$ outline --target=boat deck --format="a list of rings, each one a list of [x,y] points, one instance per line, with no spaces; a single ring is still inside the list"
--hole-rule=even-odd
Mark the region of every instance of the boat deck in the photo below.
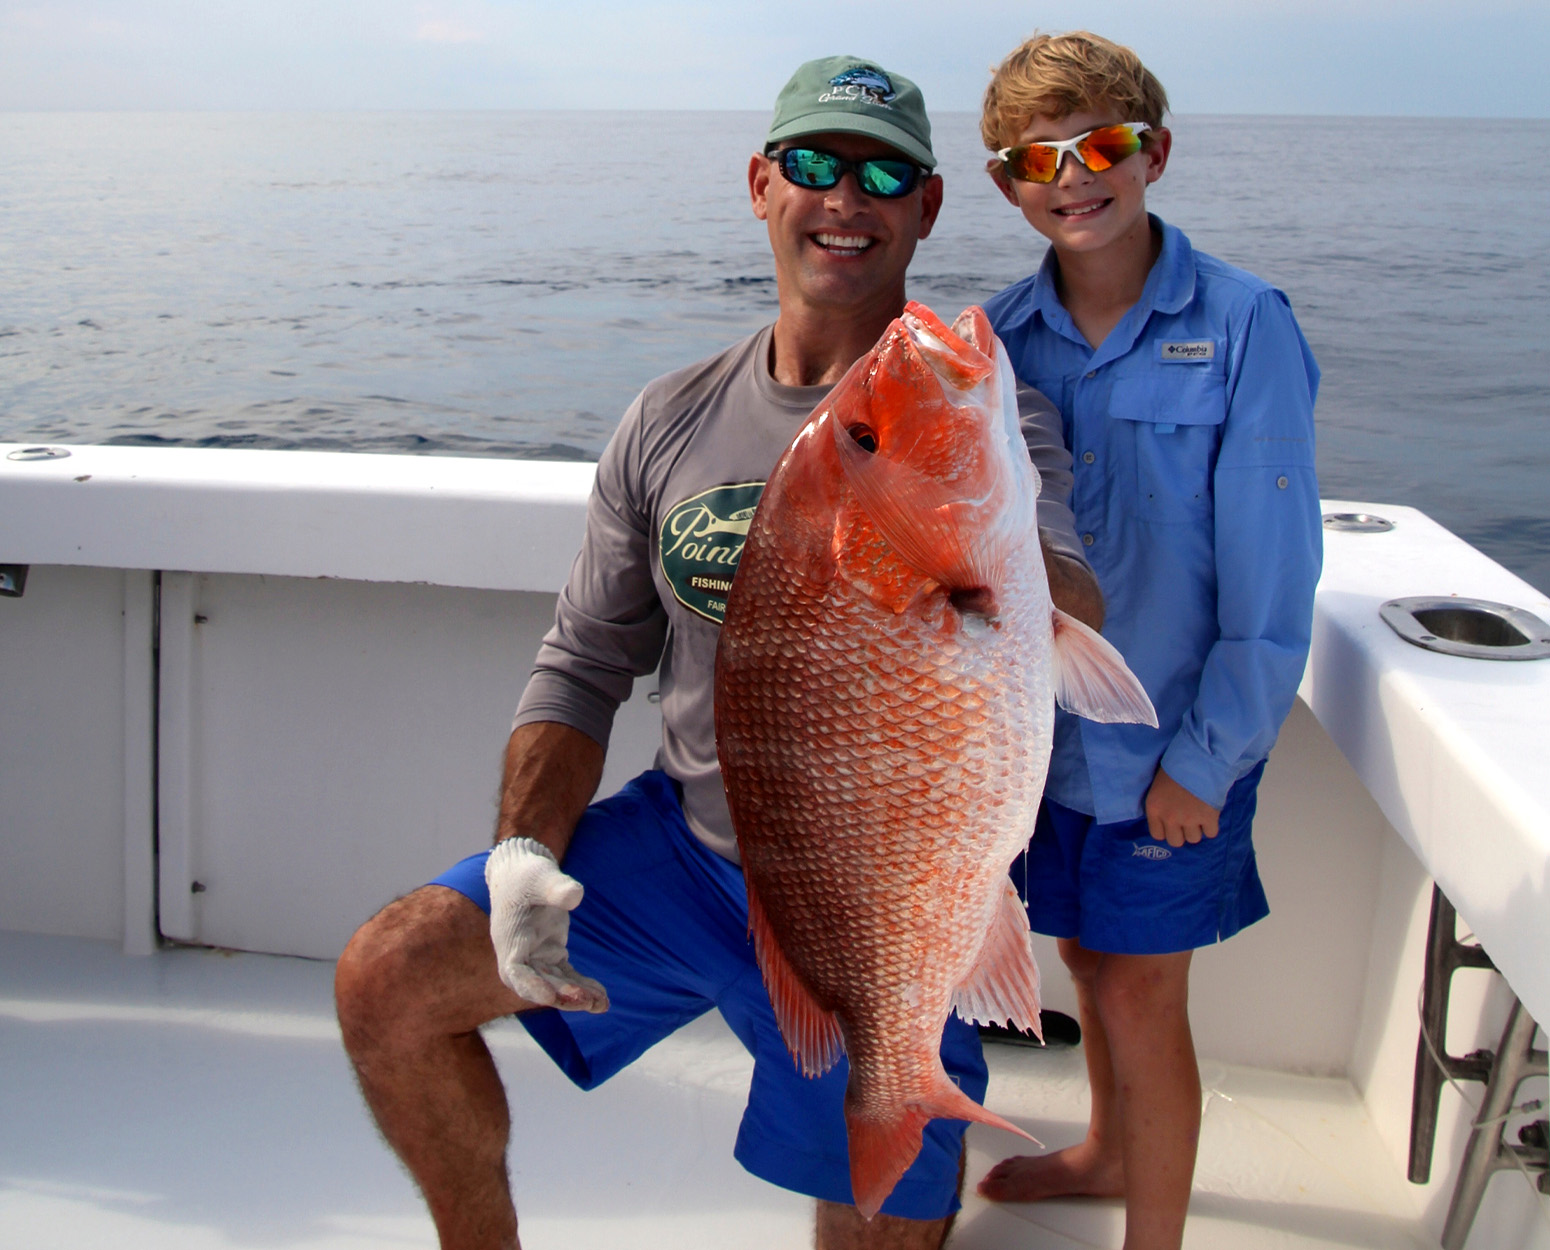
[[[214,1250],[218,1247],[278,1247],[314,1250],[435,1246],[433,1231],[410,1183],[377,1138],[358,1097],[340,1046],[331,1003],[331,963],[187,948],[131,959],[106,942],[0,932],[0,1245],[28,1250]],[[686,1029],[603,1089],[585,1096],[569,1086],[514,1023],[492,1027],[489,1038],[514,1100],[512,1164],[527,1249],[804,1247],[810,1244],[810,1203],[745,1174],[729,1155],[748,1086],[749,1060],[714,1016]],[[1422,1227],[1420,1199],[1382,1145],[1350,1083],[1205,1062],[1202,1144],[1186,1245],[1194,1250],[1282,1250],[1332,1246],[1408,1250],[1437,1246]],[[989,1104],[1054,1147],[1078,1139],[1086,1122],[1086,1090],[1081,1051],[994,1046]],[[1063,1250],[1120,1245],[1123,1216],[1115,1201],[1073,1201],[998,1208],[970,1196],[951,1243],[955,1250]],[[970,1183],[1018,1141],[978,1126],[971,1131]]]

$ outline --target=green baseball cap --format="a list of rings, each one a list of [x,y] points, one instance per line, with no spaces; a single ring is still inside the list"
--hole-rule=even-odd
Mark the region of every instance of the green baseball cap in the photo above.
[[[887,71],[869,61],[851,56],[836,56],[810,61],[799,67],[777,97],[767,144],[802,135],[830,132],[854,133],[879,138],[929,169],[937,164],[931,148],[930,128],[921,91],[911,80]]]

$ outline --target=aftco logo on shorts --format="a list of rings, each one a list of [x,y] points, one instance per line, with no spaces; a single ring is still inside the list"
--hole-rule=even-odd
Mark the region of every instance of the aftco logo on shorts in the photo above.
[[[1172,851],[1166,847],[1153,842],[1138,842],[1133,845],[1133,855],[1155,861],[1165,860],[1172,857]]]

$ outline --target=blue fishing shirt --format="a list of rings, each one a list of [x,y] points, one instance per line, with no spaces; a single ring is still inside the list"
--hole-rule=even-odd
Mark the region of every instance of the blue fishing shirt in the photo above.
[[[1076,473],[1071,502],[1082,542],[1106,599],[1104,635],[1122,654],[1156,706],[1160,727],[1101,724],[1059,712],[1047,796],[1106,823],[1138,818],[1159,764],[1191,793],[1220,808],[1232,783],[1267,756],[1299,686],[1310,642],[1314,590],[1321,570],[1322,528],[1314,459],[1313,410],[1320,372],[1283,293],[1250,274],[1193,249],[1183,233],[1153,217],[1164,241],[1140,298],[1096,350],[1089,345],[1056,295],[1056,256],[1051,248],[1037,273],[997,294],[984,307],[1021,380],[1041,390],[1059,409]]]

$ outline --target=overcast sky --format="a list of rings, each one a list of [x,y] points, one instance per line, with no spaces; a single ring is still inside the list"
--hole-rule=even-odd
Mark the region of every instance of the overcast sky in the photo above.
[[[932,108],[975,110],[990,66],[1032,30],[1092,29],[1133,46],[1165,84],[1177,113],[1311,113],[1505,117],[1550,117],[1550,3],[1495,0],[1027,0],[749,0],[0,0],[0,109],[767,108],[792,67],[807,57],[843,52],[872,58],[919,81]]]

